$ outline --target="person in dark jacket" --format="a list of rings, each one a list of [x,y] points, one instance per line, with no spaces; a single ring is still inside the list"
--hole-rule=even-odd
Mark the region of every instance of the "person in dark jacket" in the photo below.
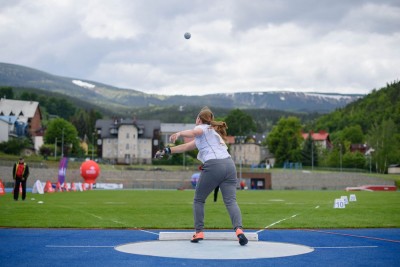
[[[19,190],[21,184],[22,186],[22,200],[25,200],[26,196],[26,182],[29,176],[29,169],[28,165],[24,162],[24,158],[20,157],[22,158],[19,158],[19,162],[15,163],[13,167],[14,191],[13,189],[13,192],[14,200],[17,201],[19,196]]]

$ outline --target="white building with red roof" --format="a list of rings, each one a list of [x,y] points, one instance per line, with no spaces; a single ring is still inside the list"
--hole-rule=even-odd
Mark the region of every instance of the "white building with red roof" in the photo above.
[[[329,133],[323,130],[318,131],[320,132],[315,132],[311,131],[310,133],[302,133],[302,136],[304,140],[307,140],[309,138],[309,134],[311,133],[311,137],[315,144],[324,149],[328,149],[332,148],[332,144],[330,140]]]

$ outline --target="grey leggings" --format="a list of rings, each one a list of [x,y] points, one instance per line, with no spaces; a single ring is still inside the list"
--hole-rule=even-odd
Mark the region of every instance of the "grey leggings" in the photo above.
[[[219,185],[223,197],[223,200],[231,219],[233,229],[242,228],[242,218],[240,209],[236,201],[236,195],[237,177],[236,168],[232,159],[230,157],[225,159],[214,159],[206,161],[203,166],[200,177],[197,183],[195,193],[193,205],[194,221],[194,226],[197,233],[203,231],[204,225],[204,208],[205,202],[210,193]]]

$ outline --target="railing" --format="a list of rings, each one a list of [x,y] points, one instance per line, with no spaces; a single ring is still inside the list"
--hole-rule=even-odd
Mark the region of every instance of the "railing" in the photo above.
[[[27,162],[28,166],[32,168],[48,168],[47,164],[42,162]],[[12,166],[18,161],[5,160],[0,160],[0,166]]]

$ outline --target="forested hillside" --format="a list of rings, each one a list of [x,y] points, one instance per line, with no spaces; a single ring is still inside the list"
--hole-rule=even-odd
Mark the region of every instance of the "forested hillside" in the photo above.
[[[387,84],[387,86],[378,90],[374,90],[363,98],[351,103],[345,107],[337,110],[328,114],[324,115],[317,119],[313,126],[314,130],[325,130],[329,132],[335,132],[343,130],[347,127],[359,125],[365,135],[372,129],[373,125],[382,123],[383,121],[392,120],[396,126],[400,126],[400,81]]]
[[[386,172],[389,165],[394,164],[400,164],[400,82],[396,81],[379,90],[375,90],[363,98],[331,113],[320,117],[312,124],[308,126],[308,129],[321,130],[325,130],[331,133],[331,140],[334,146],[335,153],[344,153],[344,156],[349,155],[349,157],[355,154],[350,152],[350,144],[359,144],[368,149],[367,153],[369,164],[369,169],[381,173]],[[358,155],[358,159],[365,159]],[[338,156],[333,155],[330,160],[333,158]],[[329,165],[328,160],[324,164]]]
[[[135,109],[133,112],[137,118],[144,119],[157,119],[165,123],[194,123],[197,115],[202,106],[171,106],[169,107],[158,107]],[[244,112],[252,117],[257,127],[257,132],[262,133],[269,132],[281,117],[294,116],[299,118],[304,123],[308,123],[322,115],[321,114],[315,113],[307,113],[289,112],[280,110],[262,109],[245,109]],[[216,106],[210,106],[218,120],[223,120],[233,109],[214,107]]]

